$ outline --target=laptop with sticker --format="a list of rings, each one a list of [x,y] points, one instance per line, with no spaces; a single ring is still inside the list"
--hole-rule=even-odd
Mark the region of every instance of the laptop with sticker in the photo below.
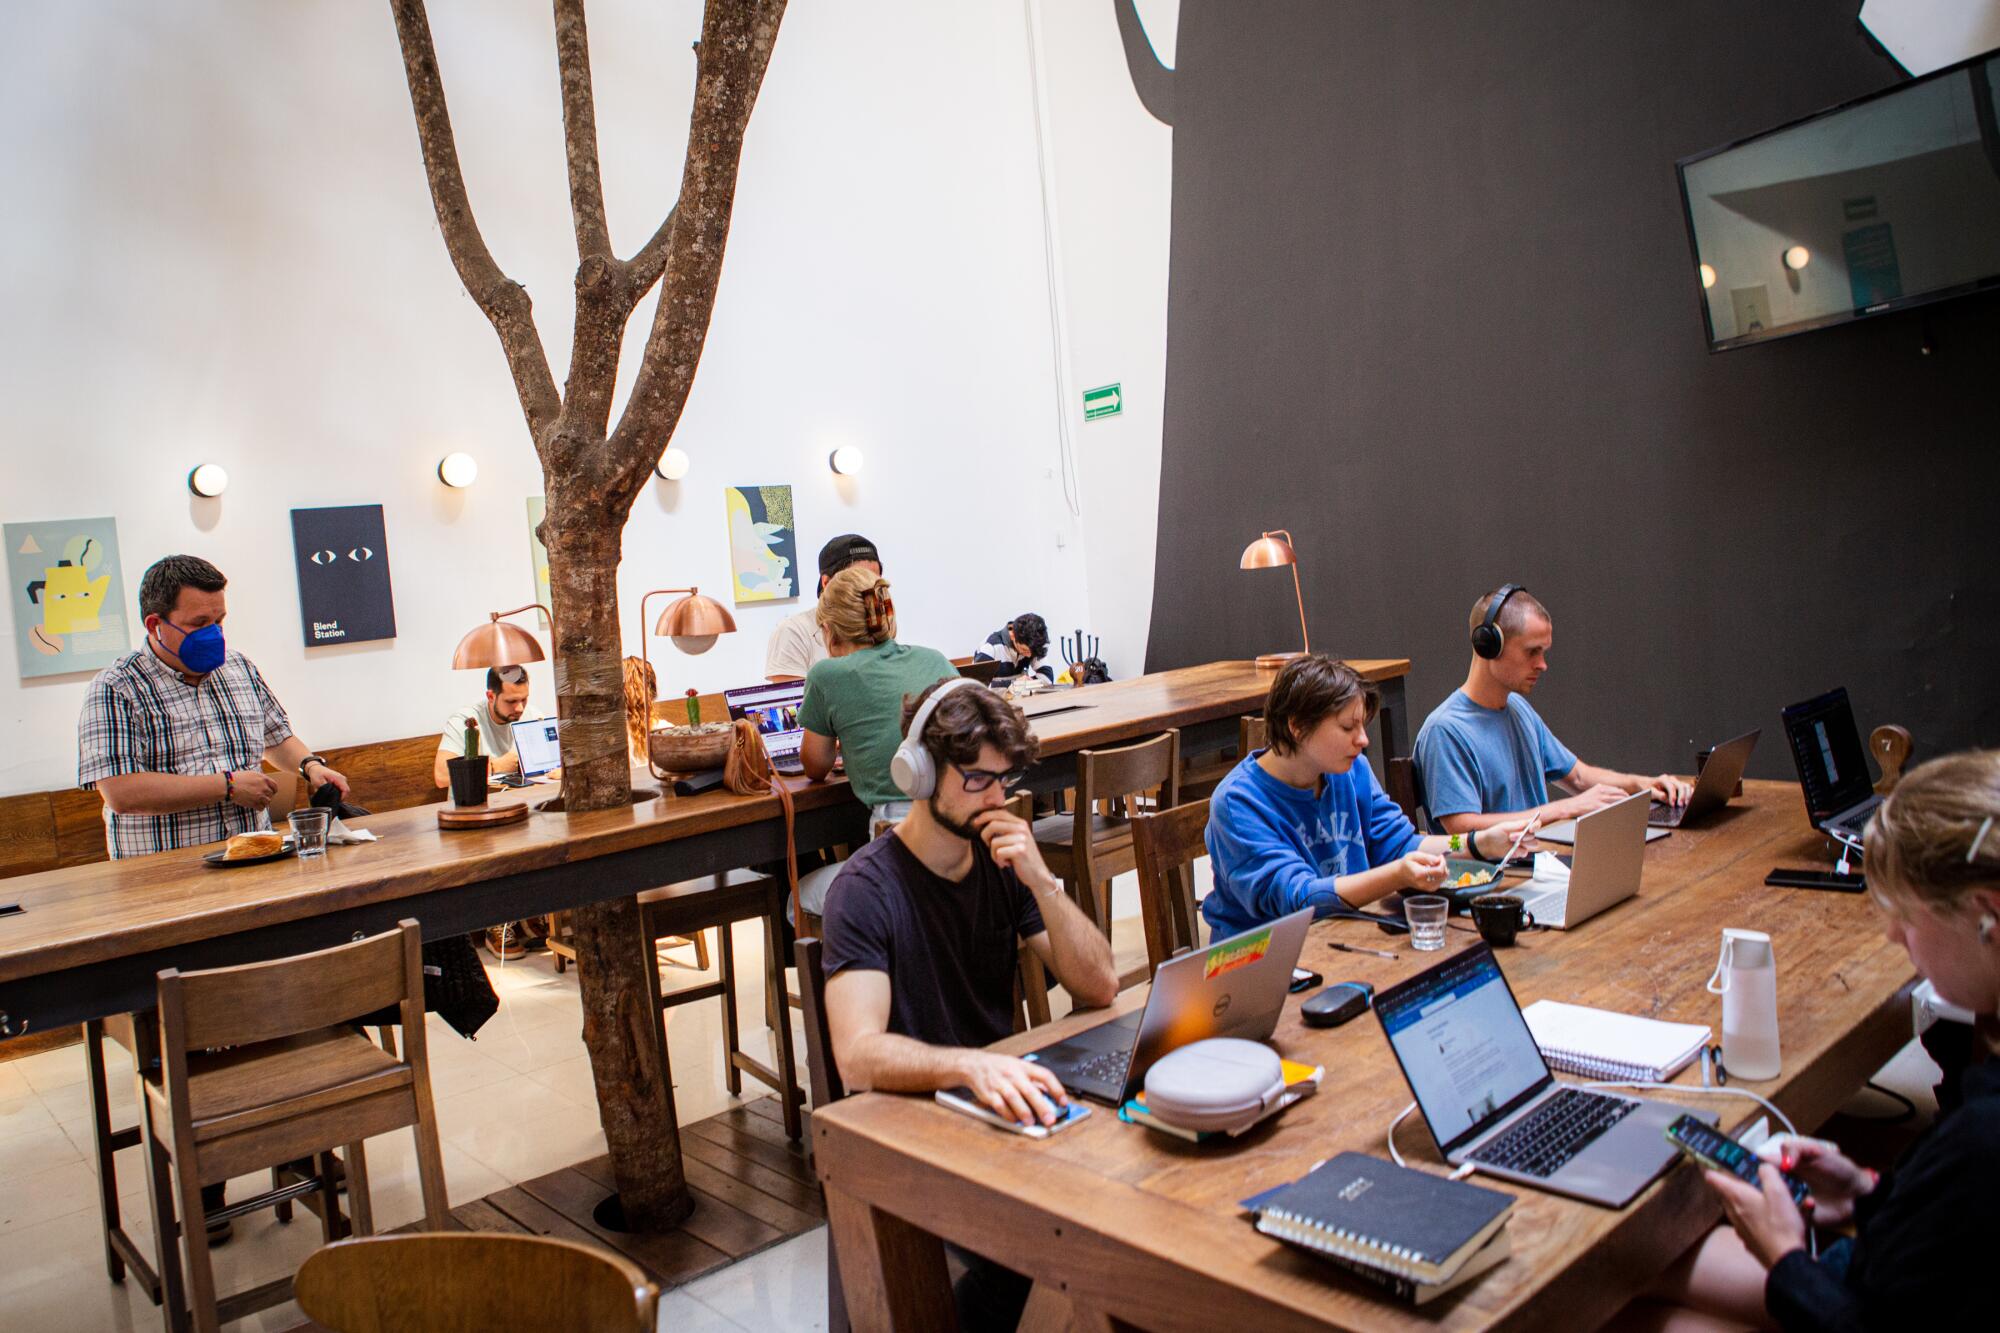
[[[1049,1069],[1070,1092],[1116,1106],[1138,1091],[1150,1066],[1175,1049],[1206,1038],[1227,1036],[1261,1041],[1271,1036],[1282,1010],[1314,910],[1307,908],[1160,964],[1144,1007],[1033,1052],[1024,1057]]]

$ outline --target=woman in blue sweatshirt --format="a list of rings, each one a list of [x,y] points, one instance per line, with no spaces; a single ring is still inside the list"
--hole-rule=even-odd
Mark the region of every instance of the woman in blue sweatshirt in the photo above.
[[[1446,877],[1444,853],[1466,848],[1463,835],[1423,837],[1381,789],[1365,759],[1367,724],[1376,713],[1380,697],[1351,668],[1323,655],[1308,655],[1289,662],[1273,682],[1264,706],[1269,748],[1251,754],[1225,777],[1212,796],[1206,838],[1216,884],[1201,906],[1213,939],[1221,939],[1311,905],[1322,915],[1366,904],[1399,890],[1435,891]],[[1529,818],[1525,816],[1471,834],[1471,853],[1489,860],[1502,855]]]

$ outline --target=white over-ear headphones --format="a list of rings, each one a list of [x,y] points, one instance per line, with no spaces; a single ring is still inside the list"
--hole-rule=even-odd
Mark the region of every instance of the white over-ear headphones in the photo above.
[[[940,699],[957,686],[978,686],[978,681],[965,677],[949,678],[933,689],[914,714],[906,734],[893,756],[890,768],[892,778],[900,790],[915,801],[927,799],[935,794],[939,775],[935,761],[921,740],[924,727]]]

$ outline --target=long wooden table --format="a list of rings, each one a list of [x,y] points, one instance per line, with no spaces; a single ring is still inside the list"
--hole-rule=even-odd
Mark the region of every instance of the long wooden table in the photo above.
[[[0,917],[0,1037],[150,1007],[157,972],[256,961],[321,948],[416,917],[428,939],[623,896],[646,888],[783,857],[783,826],[776,800],[715,791],[693,798],[643,799],[627,809],[576,815],[537,813],[524,823],[487,830],[442,832],[433,806],[378,815],[356,822],[381,837],[378,843],[333,848],[324,859],[219,869],[200,864],[203,848],[61,869],[0,881],[0,904],[19,903],[24,911]],[[1236,741],[1236,718],[1259,710],[1273,674],[1243,661],[1214,663],[1042,696],[1028,702],[1044,755],[1029,780],[1041,790],[1067,785],[1077,750],[1138,739],[1166,727],[1181,727],[1185,753],[1206,754]],[[822,784],[793,780],[800,849],[865,840],[865,812],[839,779]],[[1401,718],[1406,659],[1354,661],[1353,665],[1384,691],[1386,709]],[[1404,723],[1385,718],[1383,741],[1393,747]]]
[[[953,1322],[940,1237],[1031,1275],[1037,1283],[1025,1327],[1216,1329],[1592,1328],[1609,1317],[1720,1217],[1696,1171],[1679,1165],[1623,1210],[1604,1209],[1513,1186],[1512,1259],[1458,1291],[1420,1309],[1401,1305],[1254,1230],[1236,1203],[1345,1149],[1387,1157],[1383,1134],[1410,1094],[1376,1021],[1368,1016],[1336,1029],[1305,1029],[1292,1000],[1272,1040],[1285,1056],[1327,1067],[1322,1091],[1237,1141],[1196,1147],[1121,1121],[1101,1105],[1089,1120],[1043,1143],[1000,1133],[918,1097],[864,1093],[815,1112],[813,1132],[850,1311],[856,1328],[943,1329]],[[1910,1037],[1911,966],[1903,950],[1886,940],[1865,897],[1764,887],[1771,866],[1822,863],[1825,840],[1809,831],[1796,785],[1751,782],[1743,799],[1704,829],[1679,831],[1647,848],[1641,894],[1570,933],[1530,933],[1497,956],[1522,1005],[1547,997],[1720,1029],[1720,1001],[1704,991],[1725,925],[1770,931],[1778,964],[1783,1072],[1770,1082],[1740,1084],[1774,1101],[1805,1131],[1821,1122]],[[1390,985],[1441,959],[1362,922],[1317,922],[1300,962],[1335,979]],[[1018,1053],[1143,1003],[1144,988],[1126,992],[1112,1010],[1078,1015],[1000,1044]],[[1409,1163],[1442,1165],[1419,1116],[1400,1125],[1396,1143]],[[1746,1099],[1688,1095],[1687,1103],[1720,1112],[1726,1129],[1762,1113]],[[1332,939],[1395,952],[1395,962],[1328,949]],[[1447,950],[1466,948],[1477,936],[1452,930]]]

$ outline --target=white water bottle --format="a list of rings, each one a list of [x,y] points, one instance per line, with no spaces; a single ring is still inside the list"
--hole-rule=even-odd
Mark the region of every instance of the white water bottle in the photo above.
[[[1770,936],[1763,932],[1725,927],[1717,966],[1706,987],[1710,992],[1722,996],[1723,1064],[1729,1077],[1750,1080],[1774,1079],[1782,1070],[1777,1010],[1775,961]]]

